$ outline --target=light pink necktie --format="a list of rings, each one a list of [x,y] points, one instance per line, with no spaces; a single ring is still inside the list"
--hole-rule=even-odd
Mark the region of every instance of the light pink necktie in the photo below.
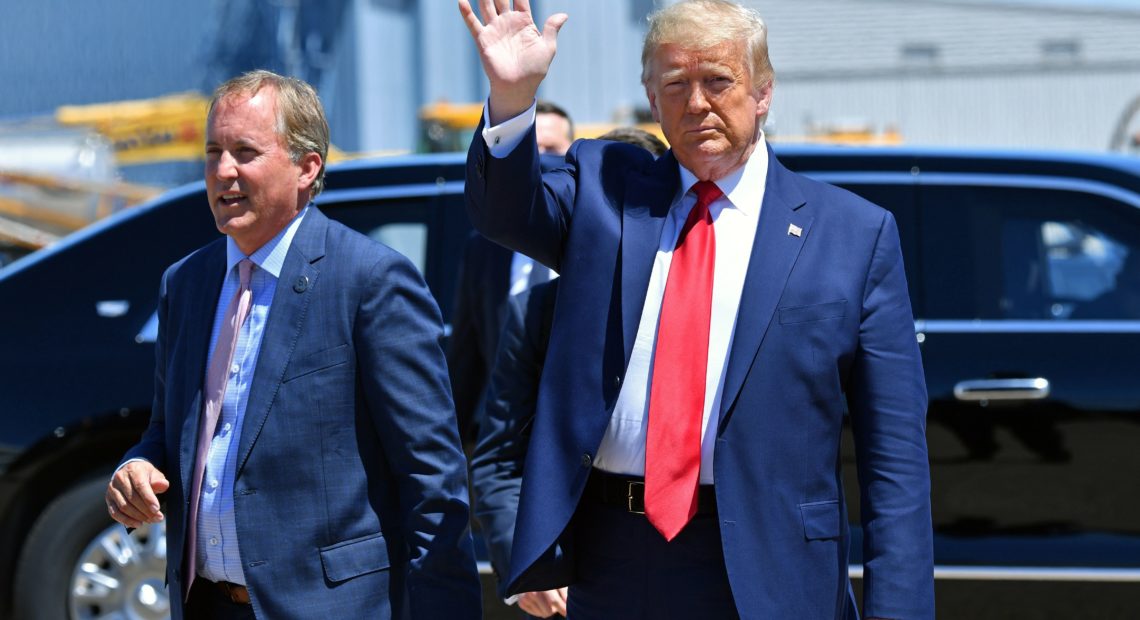
[[[248,258],[238,262],[239,276],[239,286],[227,308],[207,370],[205,387],[206,401],[200,425],[190,497],[190,508],[187,520],[188,543],[185,549],[185,597],[189,596],[190,587],[196,575],[197,539],[197,526],[199,502],[208,451],[218,422],[227,385],[229,372],[241,327],[249,313],[252,303],[252,292],[250,288],[251,273],[254,265]]]
[[[645,461],[645,510],[647,518],[668,542],[673,540],[696,513],[701,455],[701,428],[703,417],[716,251],[714,229],[709,207],[723,193],[713,182],[701,181],[692,187],[698,198],[683,227],[674,250],[661,307],[650,392]]]

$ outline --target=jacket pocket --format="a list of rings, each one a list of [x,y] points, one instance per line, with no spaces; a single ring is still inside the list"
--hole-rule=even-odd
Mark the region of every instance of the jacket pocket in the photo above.
[[[828,500],[799,504],[804,530],[806,540],[814,540],[838,538],[840,534],[840,512],[838,500]]]
[[[844,317],[846,300],[839,300],[832,302],[803,306],[787,307],[779,308],[779,323],[784,324],[789,324],[809,322]]]
[[[361,575],[389,568],[390,563],[385,539],[382,534],[375,534],[364,537],[341,542],[319,549],[322,564],[326,577],[332,582],[340,582]]]
[[[302,355],[291,360],[284,376],[283,382],[287,382],[305,375],[346,363],[349,359],[350,349],[347,343],[334,347]]]

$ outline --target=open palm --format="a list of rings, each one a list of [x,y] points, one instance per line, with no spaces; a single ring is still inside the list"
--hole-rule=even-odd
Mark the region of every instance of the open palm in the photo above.
[[[491,88],[491,107],[494,117],[493,124],[509,118],[529,107],[541,82],[547,73],[556,51],[556,39],[558,31],[568,18],[565,14],[554,14],[547,19],[541,33],[536,26],[527,0],[516,0],[514,9],[510,9],[508,0],[480,0],[480,10],[485,20],[485,24],[476,16],[468,0],[459,0],[459,9],[476,45]]]

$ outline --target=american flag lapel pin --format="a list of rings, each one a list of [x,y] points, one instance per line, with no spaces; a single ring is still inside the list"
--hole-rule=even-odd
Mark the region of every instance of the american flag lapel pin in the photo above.
[[[802,228],[794,224],[789,224],[788,231],[788,235],[794,236],[796,237],[800,237],[802,233]]]

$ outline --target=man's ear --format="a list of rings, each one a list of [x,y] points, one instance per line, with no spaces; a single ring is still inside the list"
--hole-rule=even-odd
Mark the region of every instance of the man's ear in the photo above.
[[[310,152],[305,154],[297,164],[299,170],[298,181],[298,189],[311,189],[322,167],[323,161],[320,155],[315,152]]]
[[[773,92],[773,80],[769,78],[763,85],[758,88],[756,93],[757,105],[757,116],[762,117],[768,113],[772,102]]]
[[[660,124],[660,116],[658,108],[656,105],[656,96],[651,84],[646,84],[645,87],[646,93],[649,103],[651,113],[654,120]]]

